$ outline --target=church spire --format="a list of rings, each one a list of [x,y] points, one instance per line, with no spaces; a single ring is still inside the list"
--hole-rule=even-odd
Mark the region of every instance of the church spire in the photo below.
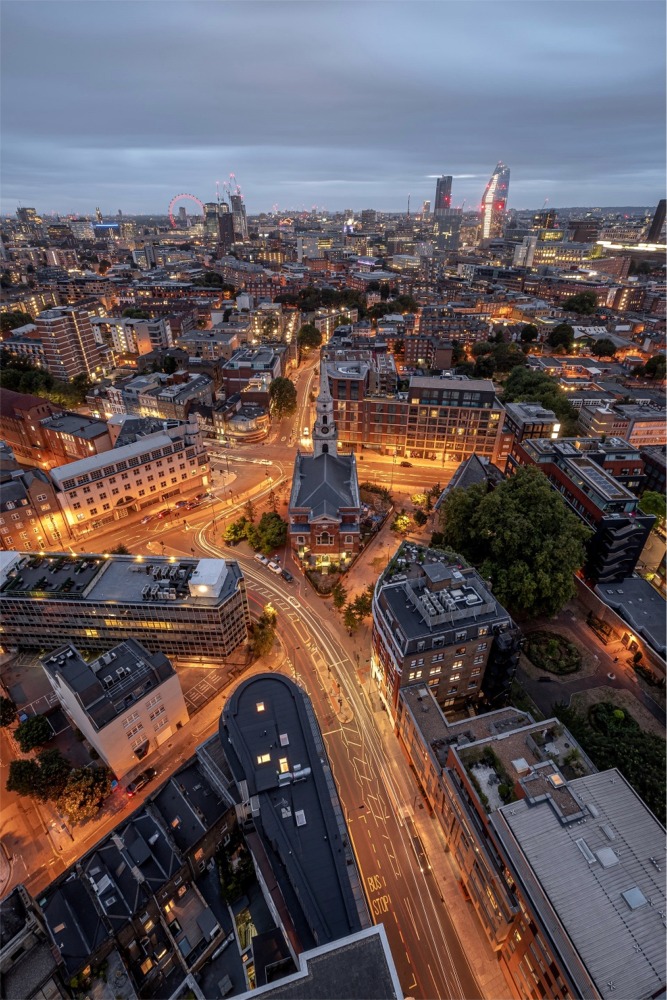
[[[320,364],[320,386],[319,393],[316,403],[316,420],[313,430],[313,458],[323,454],[337,455],[337,431],[334,419],[334,403],[331,395],[325,361],[322,357]]]

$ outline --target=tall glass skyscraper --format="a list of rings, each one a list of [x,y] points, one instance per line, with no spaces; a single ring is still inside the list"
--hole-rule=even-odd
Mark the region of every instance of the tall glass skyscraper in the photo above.
[[[441,217],[451,209],[451,198],[452,176],[443,176],[437,179],[433,216],[436,220]]]
[[[486,239],[502,235],[503,226],[509,189],[510,169],[500,161],[496,167],[486,187],[482,201],[481,238]]]

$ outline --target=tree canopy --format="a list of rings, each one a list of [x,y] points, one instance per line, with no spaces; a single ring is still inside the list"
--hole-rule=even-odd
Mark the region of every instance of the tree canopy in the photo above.
[[[639,503],[639,506],[643,513],[655,515],[659,522],[664,524],[667,512],[667,500],[664,493],[655,491],[647,490],[643,494]]]
[[[316,349],[321,346],[323,338],[321,332],[316,328],[314,324],[307,323],[302,326],[298,332],[297,337],[297,343],[298,347],[305,350]]]
[[[667,361],[664,354],[659,355],[655,355],[648,360],[645,365],[639,367],[634,374],[640,377],[644,377],[648,379],[665,380]]]
[[[266,608],[257,621],[251,624],[250,631],[250,640],[253,653],[257,657],[268,655],[271,651],[275,642],[276,619],[275,613],[271,613]]]
[[[566,299],[562,304],[564,309],[580,315],[593,315],[597,310],[597,295],[593,292],[586,291],[574,295]]]
[[[538,328],[533,324],[525,324],[520,333],[520,338],[523,343],[532,343],[538,338],[539,334]]]
[[[4,349],[0,354],[0,389],[8,389],[23,393],[39,395],[49,399],[63,406],[77,406],[84,402],[86,395],[90,388],[91,383],[87,375],[83,373],[66,382],[55,379],[50,373],[32,364],[26,359],[16,356]]]
[[[14,735],[20,749],[23,753],[27,753],[34,748],[43,744],[53,737],[53,731],[47,719],[44,715],[33,715],[19,725],[15,731]]]
[[[591,706],[586,716],[563,705],[556,706],[555,713],[581,745],[598,769],[617,768],[653,812],[661,823],[665,824],[665,741],[656,734],[644,731],[629,713],[608,702],[601,702]]]
[[[71,823],[78,823],[95,816],[101,807],[104,800],[111,790],[111,774],[107,768],[79,768],[71,772],[61,794],[57,800],[58,809],[67,816]]]
[[[563,347],[570,350],[574,341],[574,329],[570,324],[564,323],[560,323],[553,327],[550,331],[547,337],[547,342],[552,348]]]
[[[563,499],[537,467],[525,467],[487,493],[485,484],[453,490],[442,504],[440,517],[444,543],[472,562],[485,579],[491,580],[494,594],[501,603],[519,615],[533,617],[542,614],[555,614],[575,593],[573,573],[583,565],[585,557],[584,543],[592,534],[567,507]]]
[[[608,338],[602,338],[595,341],[590,345],[590,353],[597,357],[613,357],[616,352],[616,348],[612,340]]]
[[[122,313],[122,317],[133,319],[141,319],[146,320],[150,319],[150,315],[147,311],[137,307],[126,307]]]
[[[565,392],[561,389],[556,380],[545,373],[532,370],[526,367],[517,367],[512,370],[503,387],[502,399],[504,403],[513,402],[538,402],[546,408],[551,409],[562,422],[565,436],[577,434],[577,412],[569,401]]]
[[[249,523],[246,526],[246,536],[251,547],[265,555],[270,554],[285,544],[287,532],[287,523],[276,513],[272,511],[263,513],[257,525]]]
[[[278,417],[289,416],[293,415],[296,411],[297,407],[297,392],[295,387],[291,380],[285,377],[278,377],[271,382],[269,389],[269,395],[273,414]]]
[[[12,724],[16,719],[16,706],[13,700],[4,696],[0,696],[0,728],[4,728]]]
[[[14,311],[0,314],[0,332],[5,333],[25,325],[34,323],[31,315],[21,311]]]

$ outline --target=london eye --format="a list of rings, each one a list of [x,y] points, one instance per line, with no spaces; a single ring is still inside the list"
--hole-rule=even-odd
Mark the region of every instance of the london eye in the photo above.
[[[189,193],[180,193],[170,200],[168,212],[170,223],[173,229],[178,227],[177,221],[173,214],[175,205],[181,200],[186,199],[194,202],[198,205],[203,217],[204,214],[204,206],[201,200],[195,196]]]

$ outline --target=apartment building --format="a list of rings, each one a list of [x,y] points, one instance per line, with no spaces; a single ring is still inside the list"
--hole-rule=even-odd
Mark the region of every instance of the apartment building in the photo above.
[[[134,637],[151,651],[199,662],[223,661],[246,639],[249,616],[243,575],[236,561],[212,559],[186,559],[97,555],[72,556],[37,553],[0,552],[0,609],[3,643],[47,650],[71,641],[78,649],[97,651],[115,646],[120,641]]]
[[[59,963],[51,948],[39,907],[35,906],[25,887],[19,883],[0,902],[0,924],[2,931],[0,942],[0,989],[4,997],[26,1000],[59,1000],[67,995],[66,978],[60,974]]]
[[[192,405],[199,403],[211,405],[213,397],[213,378],[207,374],[195,374],[182,370],[170,375],[155,372],[141,375],[108,387],[105,394],[99,393],[98,403],[105,411],[109,410],[116,414],[121,413],[144,417],[153,417],[166,420],[176,419],[186,420]]]
[[[54,414],[62,412],[61,408],[45,398],[13,391],[4,388],[0,394],[0,437],[12,450],[19,462],[31,465],[48,465],[49,457],[41,421]]]
[[[187,422],[165,421],[161,429],[115,448],[110,451],[51,469],[51,477],[58,494],[59,502],[72,532],[79,538],[109,523],[127,517],[130,510],[138,511],[169,499],[207,486],[209,481],[208,459],[196,420]]]
[[[242,391],[252,379],[259,377],[267,377],[269,382],[283,374],[283,359],[280,353],[269,346],[258,348],[243,348],[235,352],[222,368],[222,382],[225,393],[229,396]]]
[[[135,319],[124,317],[92,317],[93,329],[99,342],[109,344],[116,355],[133,354],[141,355],[171,347],[174,342],[170,324],[168,318],[142,319]]]
[[[340,444],[358,450],[365,449],[410,458],[430,459],[443,464],[461,461],[474,453],[495,462],[503,450],[504,409],[497,399],[492,381],[440,376],[411,376],[407,392],[386,393],[374,391],[371,382],[371,371],[375,366],[370,352],[366,360],[355,363],[332,361],[327,366]]]
[[[641,512],[637,496],[631,492],[629,486],[638,489],[643,475],[643,464],[637,450],[621,438],[612,438],[603,443],[587,439],[564,439],[560,441],[536,438],[513,443],[505,471],[512,473],[521,465],[537,465],[563,497],[571,508],[594,532],[586,545],[587,557],[584,571],[586,578],[596,583],[614,582],[631,576],[656,518]]]
[[[510,434],[517,442],[527,438],[537,438],[548,437],[555,440],[558,436],[561,428],[560,420],[556,416],[554,412],[536,403],[506,403],[504,431]]]
[[[454,711],[484,700],[492,704],[502,703],[507,695],[519,656],[520,634],[509,614],[495,599],[478,573],[439,550],[403,543],[376,584],[372,608],[373,618],[371,668],[383,700],[391,715],[395,715],[399,692],[405,686],[413,684],[427,685],[443,708]]]
[[[601,1000],[611,996],[658,997],[665,989],[664,925],[660,914],[665,908],[665,888],[661,870],[664,859],[664,829],[616,769],[598,773],[568,730],[554,718],[536,724],[529,715],[510,708],[449,724],[426,686],[413,686],[400,690],[396,728],[423,792],[441,826],[462,892],[477,916],[481,930],[496,954],[512,997],[522,1000],[538,997],[556,1000],[579,997]]]
[[[89,313],[86,309],[70,306],[50,309],[40,313],[35,320],[35,337],[42,341],[44,350],[44,367],[55,377],[62,380],[68,380],[82,374],[92,377],[101,375],[105,362],[105,348],[96,341]]]
[[[0,470],[0,546],[7,551],[22,548],[36,551],[60,547],[71,534],[60,508],[55,491],[48,475],[40,469],[24,470],[9,459],[5,459]]]
[[[86,661],[71,642],[61,646],[40,659],[42,666],[52,688],[73,726],[81,731],[87,740],[118,779],[123,777],[185,724],[189,717],[178,677],[169,659],[161,652],[151,653],[133,638],[128,638],[94,660]]]

